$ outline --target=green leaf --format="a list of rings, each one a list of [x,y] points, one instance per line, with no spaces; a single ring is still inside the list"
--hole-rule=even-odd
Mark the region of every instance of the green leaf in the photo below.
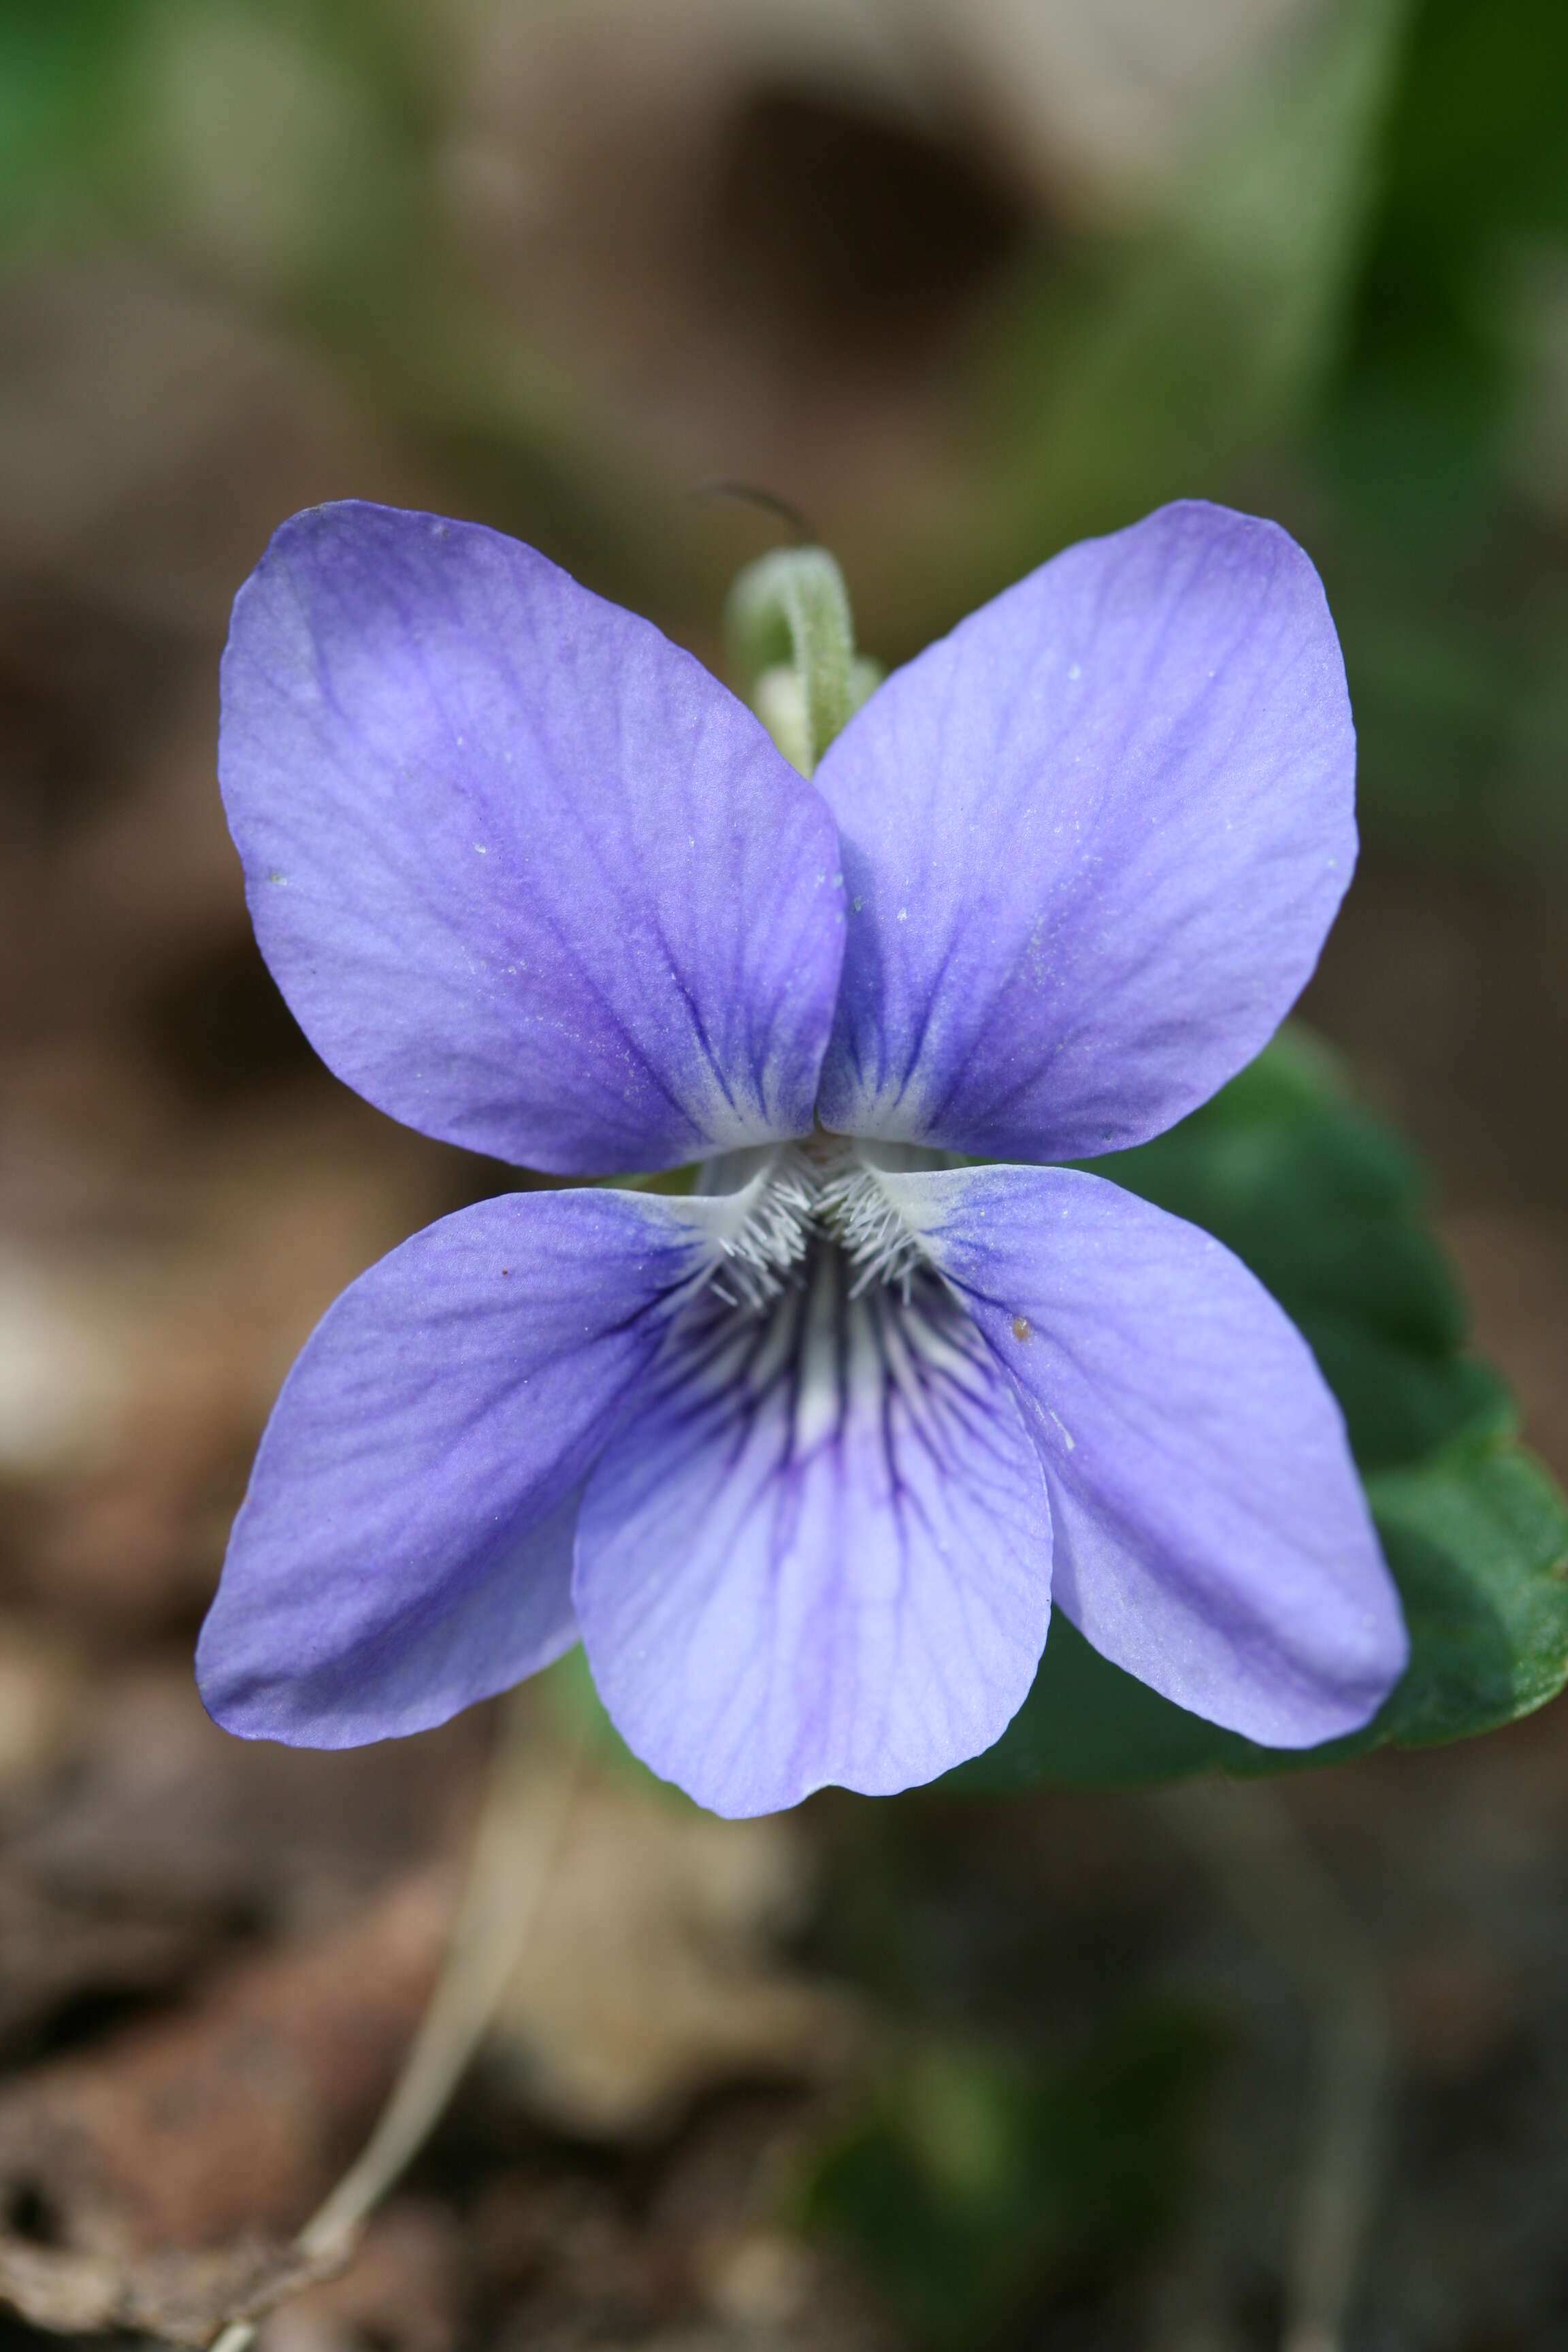
[[[1417,1466],[1382,1474],[1368,1486],[1386,1555],[1399,1582],[1414,1646],[1413,1664],[1373,1728],[1403,1745],[1431,1745],[1500,1726],[1555,1697],[1568,1679],[1568,1507],[1551,1475],[1519,1446],[1506,1441],[1473,1440]]]
[[[1142,1786],[1174,1779],[1218,1765],[1233,1765],[1249,1744],[1169,1702],[1099,1655],[1059,1610],[1053,1612],[1046,1651],[1030,1693],[1001,1739],[987,1752],[947,1774],[940,1785],[955,1792],[980,1795],[1016,1793],[1047,1781],[1075,1786]]]
[[[1547,1473],[1515,1442],[1508,1392],[1492,1370],[1464,1351],[1464,1303],[1424,1215],[1420,1169],[1406,1147],[1350,1097],[1333,1059],[1307,1036],[1290,1031],[1193,1118],[1152,1144],[1096,1162],[1097,1171],[1214,1233],[1250,1265],[1305,1331],[1343,1409],[1412,1637],[1411,1666],[1372,1725],[1354,1737],[1308,1751],[1266,1749],[1176,1707],[1102,1659],[1058,1612],[1033,1690],[1000,1743],[947,1778],[950,1787],[979,1792],[1020,1789],[1045,1781],[1137,1786],[1216,1766],[1246,1775],[1296,1769],[1385,1743],[1421,1746],[1500,1727],[1554,1697],[1568,1680],[1568,1505]]]

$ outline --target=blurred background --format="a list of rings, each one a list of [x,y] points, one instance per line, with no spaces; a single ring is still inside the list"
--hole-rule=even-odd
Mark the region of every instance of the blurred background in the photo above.
[[[797,508],[845,566],[864,648],[894,663],[1066,542],[1194,493],[1279,517],[1313,553],[1341,627],[1361,736],[1364,863],[1303,1010],[1428,1157],[1441,1227],[1539,1452],[1568,1472],[1568,10],[1545,0],[10,0],[0,10],[0,2340],[153,2329],[186,2343],[289,2281],[279,2249],[363,2137],[426,1992],[482,1767],[486,1725],[331,1759],[241,1747],[207,1727],[189,1686],[188,1651],[277,1382],[336,1289],[413,1228],[510,1179],[383,1120],[315,1065],[256,957],[214,783],[217,663],[232,594],[285,515],[348,494],[480,518],[522,536],[718,664],[724,586],[780,530],[711,485],[749,483]],[[1353,2342],[1475,2352],[1568,2345],[1568,1726],[1552,1711],[1467,1748],[1371,1759],[1289,1786],[1243,1829],[1131,1795],[815,1802],[791,1820],[725,1829],[605,1764],[577,1797],[552,1898],[489,2058],[352,2270],[267,2321],[266,2352],[444,2352],[451,2346],[1261,2347],[1286,2324],[1326,2010],[1288,1926],[1307,1871],[1393,2021],[1384,2188],[1356,2189]]]

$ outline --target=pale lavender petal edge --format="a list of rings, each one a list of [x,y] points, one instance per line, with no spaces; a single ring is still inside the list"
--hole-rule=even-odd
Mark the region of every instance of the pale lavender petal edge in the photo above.
[[[964,1302],[1022,1400],[1051,1494],[1057,1601],[1097,1649],[1170,1700],[1273,1748],[1308,1748],[1359,1728],[1374,1714],[1406,1666],[1409,1643],[1395,1587],[1384,1560],[1339,1412],[1306,1342],[1258,1280],[1212,1236],[1099,1178],[1074,1171],[1001,1166],[884,1180],[937,1266]]]

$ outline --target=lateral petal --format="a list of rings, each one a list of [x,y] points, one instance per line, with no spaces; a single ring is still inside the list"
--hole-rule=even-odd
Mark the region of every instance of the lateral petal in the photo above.
[[[594,1677],[613,1719],[637,1754],[712,1811],[736,1817],[784,1809],[828,1782],[881,1794],[924,1781],[994,1743],[1027,1693],[1044,1643],[1049,1613],[1050,1526],[1041,1470],[1011,1390],[972,1327],[939,1286],[923,1277],[910,1303],[885,1288],[853,1300],[838,1251],[819,1246],[805,1288],[787,1292],[766,1318],[716,1306],[675,1333],[648,1397],[609,1445],[589,1482],[578,1524],[575,1601]]]
[[[362,1276],[328,1310],[289,1375],[266,1432],[198,1651],[198,1679],[207,1708],[230,1731],[300,1745],[335,1748],[425,1728],[546,1664],[577,1639],[569,1586],[578,1496],[586,1475],[665,1338],[671,1310],[710,1259],[706,1206],[619,1192],[509,1193],[465,1210],[419,1233]]]
[[[1279,527],[1196,501],[1166,507],[1128,530],[1068,549],[888,679],[829,750],[815,777],[839,823],[850,910],[840,1007],[822,1079],[820,1115],[832,1129],[1008,1159],[1082,1158],[1146,1140],[1203,1101],[1259,1050],[1308,980],[1352,870],[1354,739],[1338,644],[1316,572]]]
[[[570,1174],[659,1167],[808,1129],[843,950],[837,835],[822,798],[781,758],[756,719],[704,668],[647,623],[593,595],[535,551],[482,527],[351,501],[306,511],[283,526],[237,600],[223,669],[220,776],[260,947],[300,1026],[336,1074],[392,1116],[429,1133],[515,1162]]]
[[[1336,1405],[1303,1339],[1256,1278],[1214,1238],[1100,1179],[1075,1171],[1001,1166],[883,1179],[888,1190],[1014,1380],[1046,1472],[1055,1534],[1055,1593],[1063,1610],[1101,1654],[1187,1709],[1274,1748],[1313,1746],[1365,1724],[1403,1673],[1409,1649],[1396,1591],[1381,1554]]]

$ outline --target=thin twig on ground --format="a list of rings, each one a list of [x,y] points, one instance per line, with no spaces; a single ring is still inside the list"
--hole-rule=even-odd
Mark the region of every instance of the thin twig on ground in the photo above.
[[[533,1708],[514,1690],[500,1702],[490,1781],[476,1834],[468,1876],[454,1922],[443,1969],[395,2084],[363,2150],[297,2235],[296,2249],[315,2263],[347,2256],[364,2221],[412,2160],[442,2113],[490,2024],[549,1883],[563,1844],[583,1759],[580,1742],[550,1765],[542,1762]],[[258,2321],[234,2320],[215,2340],[210,2352],[248,2352]]]

